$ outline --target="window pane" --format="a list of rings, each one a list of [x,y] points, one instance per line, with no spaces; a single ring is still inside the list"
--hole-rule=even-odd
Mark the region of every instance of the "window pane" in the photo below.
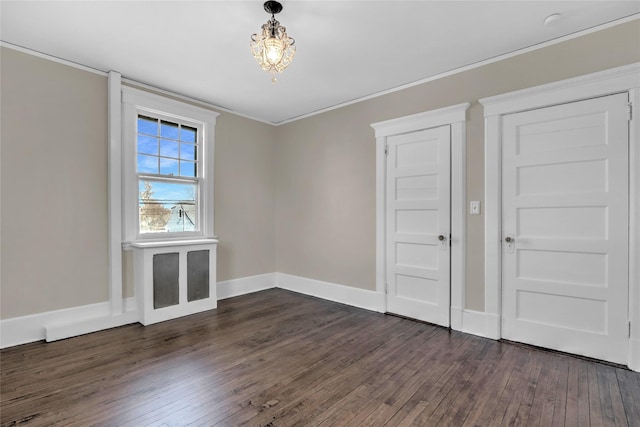
[[[179,232],[188,231],[197,231],[198,223],[196,195],[198,194],[198,183],[182,183],[155,181],[140,179],[139,184],[139,224],[141,233]]]
[[[177,139],[178,139],[178,133],[179,129],[177,124],[165,121],[161,121],[161,136],[166,138]]]
[[[190,127],[186,126],[182,126],[181,128],[180,137],[181,141],[186,142],[191,142],[195,143],[196,139],[197,129]]]
[[[140,173],[151,173],[158,174],[158,157],[154,156],[150,156],[139,154],[137,160],[137,171]]]
[[[182,176],[195,177],[196,175],[196,163],[194,162],[182,161],[180,163],[180,175]]]
[[[179,146],[178,142],[167,140],[162,139],[160,142],[160,155],[166,157],[179,158]]]
[[[172,232],[197,231],[197,211],[195,202],[187,203],[182,202],[172,207],[170,219],[167,224],[167,231]]]
[[[180,143],[180,158],[183,160],[192,160],[192,161],[196,160],[196,147],[195,145],[182,143],[181,145]]]
[[[150,135],[158,135],[158,120],[150,118],[143,116],[138,116],[138,133],[142,133]]]
[[[138,152],[141,153],[157,155],[158,153],[158,139],[149,136],[139,135],[138,138]]]
[[[160,158],[160,174],[167,175],[178,175],[178,164],[179,164],[178,160],[162,158]]]

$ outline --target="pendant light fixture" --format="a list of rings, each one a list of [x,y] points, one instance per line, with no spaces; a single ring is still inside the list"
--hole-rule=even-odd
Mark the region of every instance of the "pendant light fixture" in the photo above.
[[[254,57],[262,69],[272,74],[272,81],[274,84],[277,80],[275,75],[284,71],[292,61],[296,51],[295,40],[287,35],[286,28],[275,19],[275,15],[282,11],[282,5],[277,1],[266,1],[264,4],[264,9],[267,13],[271,14],[271,18],[262,27],[262,32],[251,36],[250,48]]]

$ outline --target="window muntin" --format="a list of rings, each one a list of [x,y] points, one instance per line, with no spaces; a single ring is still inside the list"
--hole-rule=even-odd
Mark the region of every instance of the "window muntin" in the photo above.
[[[138,180],[138,234],[184,233],[191,234],[200,230],[200,184],[201,180],[198,153],[202,151],[201,126],[144,112],[137,115],[136,148],[136,169]]]
[[[210,238],[214,237],[214,156],[216,119],[220,115],[215,111],[128,86],[122,86],[122,166],[123,238],[125,242],[144,241],[160,242],[173,240]],[[146,183],[151,184],[153,194],[148,197],[148,209],[143,210],[144,218],[140,216],[140,199]],[[181,190],[178,195],[168,196],[164,192],[163,186]],[[167,212],[163,210],[173,208],[175,222],[169,221],[165,223]],[[161,221],[153,221],[153,215],[166,217]]]
[[[137,148],[137,157],[138,173],[144,173],[174,176],[197,177],[198,131],[197,127],[191,126],[150,117],[139,114],[138,119]]]

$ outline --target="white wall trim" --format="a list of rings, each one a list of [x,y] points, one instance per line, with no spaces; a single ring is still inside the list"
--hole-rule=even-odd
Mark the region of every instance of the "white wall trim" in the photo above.
[[[278,125],[272,122],[247,115],[240,113],[228,108],[217,105],[195,98],[184,95],[165,89],[157,87],[125,77],[121,81],[129,86],[133,86],[163,94],[197,104],[207,108],[222,111],[252,120],[271,125]],[[97,69],[68,60],[27,48],[3,41],[0,41],[0,46],[43,59],[85,71],[102,76],[108,76],[109,72]]]
[[[450,268],[451,292],[450,300],[451,307],[465,307],[466,281],[466,234],[467,230],[466,223],[467,219],[466,212],[467,199],[466,182],[466,116],[461,120],[451,123],[451,193],[450,197],[451,209],[451,264]],[[452,315],[450,315],[450,326],[457,331],[464,325],[456,324]]]
[[[283,125],[344,107],[434,81],[507,59],[561,43],[609,28],[639,19],[639,13],[630,16],[550,40],[546,42],[520,49],[441,73],[355,99],[337,104],[278,122],[273,122],[240,113],[233,110],[194,98],[189,97],[167,90],[151,86],[144,83],[126,78],[122,80],[127,84],[141,87],[163,93],[242,117],[275,126]],[[99,70],[61,58],[3,41],[0,41],[0,46],[23,52],[38,57],[101,75],[106,76],[107,72]]]
[[[502,116],[506,114],[622,92],[629,92],[631,102],[633,106],[633,118],[630,123],[630,196],[629,299],[629,317],[631,324],[631,334],[628,359],[630,368],[640,372],[640,288],[640,274],[638,260],[640,247],[640,177],[640,62],[630,65],[535,87],[479,100],[484,107],[485,121],[485,313],[496,320],[490,323],[493,331],[488,331],[488,337],[501,338],[502,289],[501,278],[502,271],[501,246],[502,202],[501,187],[502,183],[501,170],[502,143],[501,138]]]
[[[166,240],[184,238],[211,238],[215,236],[214,227],[214,199],[213,195],[214,183],[215,129],[218,113],[214,111],[163,96],[122,85],[122,220],[123,240],[129,242],[137,240],[154,239]],[[136,170],[136,130],[138,114],[144,112],[161,117],[165,116],[192,123],[194,127],[202,127],[202,147],[199,156],[198,164],[199,170],[197,178],[200,182],[199,201],[199,213],[201,222],[199,231],[184,233],[186,236],[176,233],[167,233],[171,236],[157,236],[151,232],[147,235],[140,235],[138,228],[138,174]]]
[[[384,296],[377,292],[313,279],[282,273],[276,273],[277,281],[277,287],[283,289],[340,303],[372,311],[379,311],[381,304],[381,300]]]
[[[462,310],[462,326],[460,330],[463,332],[484,337],[487,337],[486,330],[486,316],[484,312],[482,312],[471,310]]]
[[[382,91],[331,106],[285,120],[279,122],[271,123],[277,126],[286,124],[358,103],[371,99],[396,92],[444,78],[507,59],[541,49],[561,43],[628,22],[640,19],[640,14],[635,14],[630,16],[580,31],[542,43],[510,52],[451,70]]]
[[[33,56],[54,62],[102,76],[108,76],[107,72],[100,70],[81,64],[62,58],[17,45],[4,41],[0,41],[0,46]]]
[[[4,348],[42,340],[53,341],[138,322],[139,316],[137,309],[137,301],[134,296],[123,300],[122,313],[116,314],[112,313],[112,305],[109,301],[57,310],[13,318],[0,320],[0,348]],[[218,300],[250,293],[275,287],[276,272],[220,282],[217,283]]]
[[[469,102],[455,105],[388,120],[371,124],[375,131],[376,138],[383,137],[416,131],[440,126],[458,122],[464,122],[466,119],[466,111],[470,106]]]
[[[117,315],[110,315],[103,317],[82,319],[84,320],[57,324],[49,324],[45,325],[45,341],[50,342],[100,331],[130,324],[138,322],[139,318],[137,310],[133,309],[130,311],[125,311]]]
[[[122,236],[122,177],[121,164],[122,160],[121,125],[121,74],[111,70],[108,75],[108,201],[108,275],[109,297],[112,315],[118,315],[123,312],[122,281],[122,250],[121,246]]]
[[[631,324],[631,337],[629,353],[629,368],[640,373],[640,264],[640,209],[640,83],[638,87],[631,89],[629,93],[631,102],[633,106],[633,117],[630,123],[630,139],[629,168],[630,172],[629,183],[630,198],[629,203],[631,214],[629,218],[629,261],[629,274],[630,294],[629,317]]]
[[[376,292],[383,296],[378,311],[383,312],[387,312],[386,295],[386,196],[386,136],[376,137],[376,236]]]
[[[501,116],[485,117],[485,204],[484,208],[485,238],[484,248],[485,252],[485,312],[500,316],[502,300],[501,289],[501,244],[502,226],[501,203],[502,196],[501,191],[501,163],[502,144],[501,135]],[[496,333],[496,338],[501,338],[501,331],[499,327]]]
[[[138,81],[127,78],[123,78],[123,83],[128,86],[162,94],[194,104],[198,105],[205,108],[213,110],[221,111],[262,123],[270,125],[274,125],[274,123],[269,121],[246,115],[224,107],[207,102],[202,100],[177,93],[170,90],[157,87]]]
[[[126,318],[126,322],[120,324],[133,323],[137,321],[137,314],[134,298],[127,298],[125,302],[126,313],[119,316],[111,317],[111,305],[109,301],[24,316],[0,320],[0,348],[4,348],[36,341],[47,339],[47,328],[51,329],[54,334],[60,335],[59,339],[74,335],[63,336],[58,331],[74,329],[70,325],[79,325],[75,328],[80,331],[84,322],[90,322],[95,328],[78,333],[78,335],[112,327],[120,326],[115,319],[119,317]],[[102,327],[103,323],[109,326]]]
[[[222,281],[217,283],[217,296],[218,300],[230,298],[277,287],[276,286],[276,273],[266,273],[247,277]]]
[[[446,125],[451,126],[451,291],[451,307],[465,307],[466,268],[465,259],[466,231],[466,112],[470,105],[468,102],[456,105],[372,124],[376,138],[376,293],[385,296],[386,276],[386,159],[385,148],[388,136]],[[451,313],[450,323],[452,328],[458,330],[462,327],[461,318]],[[386,297],[378,310],[386,313]]]
[[[0,320],[0,349],[32,342],[45,340],[49,342],[139,322],[136,297],[123,299],[123,313],[116,315],[111,314],[111,305],[109,301],[13,318]],[[383,312],[385,296],[377,292],[283,273],[268,273],[241,278],[217,282],[217,300],[225,299],[274,288],[279,288],[371,311]],[[489,332],[492,319],[489,314],[452,307],[452,315],[460,318],[460,327],[455,329],[472,334],[492,338]],[[640,340],[636,348],[640,351]]]
[[[215,126],[216,120],[220,113],[207,109],[162,96],[148,91],[142,90],[127,86],[122,86],[122,102],[144,107],[152,111],[172,115],[179,118],[204,122],[210,122]]]
[[[625,91],[640,85],[640,63],[635,63],[556,82],[480,99],[479,102],[483,105],[485,117],[504,114],[509,114],[532,109],[544,107],[560,103],[564,103]]]
[[[628,365],[630,369],[636,372],[640,372],[640,340],[636,339],[637,338],[632,337],[630,341],[630,360]]]

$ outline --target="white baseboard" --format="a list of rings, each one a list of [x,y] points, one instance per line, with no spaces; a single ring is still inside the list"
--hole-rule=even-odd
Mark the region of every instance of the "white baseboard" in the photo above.
[[[102,317],[85,319],[81,321],[48,325],[45,326],[45,340],[49,342],[68,338],[117,327],[138,322],[139,318],[137,310],[134,309],[115,316],[109,315]]]
[[[485,329],[486,337],[491,339],[498,340],[502,338],[501,333],[501,318],[498,314],[490,313],[483,313],[485,320]]]
[[[133,323],[139,321],[135,298],[125,300],[125,313],[113,317],[110,312],[110,305],[108,301],[99,303],[8,319],[0,320],[0,348],[4,348],[42,340],[53,341]],[[378,311],[382,300],[375,292],[279,273],[269,273],[219,282],[216,289],[218,300],[229,298],[272,288],[278,287],[370,310]]]
[[[110,311],[111,307],[109,301],[81,306],[7,319],[0,320],[0,348],[4,348],[41,340],[52,341],[63,339],[133,323],[139,322],[135,297],[124,300],[125,311],[122,315],[112,316]],[[218,299],[223,299],[271,288],[275,287],[275,273],[266,274],[225,281],[217,283],[217,293]]]
[[[284,289],[340,303],[373,311],[381,312],[384,302],[384,296],[373,291],[327,282],[281,273],[276,273],[276,279],[277,287]]]
[[[46,339],[47,337],[47,328],[52,328],[55,332],[58,327],[74,324],[82,324],[88,321],[94,323],[99,319],[111,318],[110,313],[111,306],[109,302],[98,303],[18,317],[14,318],[6,319],[0,321],[0,348],[4,348]],[[130,311],[135,309],[135,303],[134,298],[130,298],[125,301],[125,306],[129,309],[126,315],[131,316]],[[88,330],[82,333],[92,332],[95,330]],[[62,339],[73,335],[61,336]],[[130,324],[138,320],[133,320]]]
[[[487,338],[500,339],[495,336],[495,332],[492,327],[494,320],[493,316],[488,313],[465,309],[451,306],[451,329]]]
[[[217,283],[217,299],[220,300],[242,295],[268,289],[276,287],[276,273],[269,273],[258,275],[224,281]]]
[[[629,343],[630,347],[629,354],[629,363],[628,365],[630,369],[636,372],[640,372],[640,339],[631,338]]]
[[[71,337],[138,322],[135,297],[124,300],[125,313],[117,316],[110,316],[110,302],[104,302],[8,319],[0,320],[0,349],[41,340],[52,341]],[[276,287],[372,311],[384,312],[384,295],[368,290],[282,273],[269,273],[243,278],[217,282],[217,295],[219,300],[256,292]],[[500,317],[496,314],[463,309],[459,307],[451,307],[451,326],[453,330],[493,339],[500,339]],[[629,344],[629,369],[640,373],[640,339],[632,338]]]
[[[458,331],[463,331],[463,312],[464,310],[460,307],[455,306],[451,306],[451,329]]]
[[[488,338],[492,338],[487,328],[487,313],[471,310],[466,309],[462,311],[462,327],[461,331],[467,333]]]

